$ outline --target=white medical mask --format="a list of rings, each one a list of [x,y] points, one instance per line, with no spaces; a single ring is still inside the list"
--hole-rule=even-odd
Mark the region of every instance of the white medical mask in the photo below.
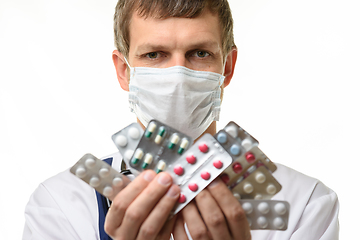
[[[167,68],[131,67],[126,60],[130,70],[129,99],[130,110],[135,113],[138,118],[146,128],[150,120],[155,119],[168,125],[190,136],[194,139],[198,138],[209,126],[214,120],[218,121],[219,117],[221,101],[220,97],[221,93],[221,86],[225,78],[223,75],[211,72],[199,71],[192,70],[182,66],[176,66]]]

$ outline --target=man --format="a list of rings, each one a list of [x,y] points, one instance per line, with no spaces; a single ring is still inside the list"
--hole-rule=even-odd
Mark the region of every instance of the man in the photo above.
[[[290,201],[291,209],[288,231],[250,231],[244,211],[223,182],[217,179],[204,190],[174,218],[168,220],[169,213],[177,201],[180,191],[172,182],[170,175],[163,173],[156,175],[152,170],[144,171],[116,196],[109,210],[103,198],[84,183],[72,176],[67,171],[44,182],[32,196],[26,210],[26,224],[24,232],[24,239],[66,239],[109,239],[105,232],[114,239],[169,239],[172,232],[175,239],[185,239],[189,236],[196,239],[338,239],[338,203],[336,194],[320,182],[278,164],[278,170],[273,174],[284,187],[273,199]],[[137,117],[139,123],[146,125],[152,117],[196,138],[205,133],[216,134],[216,125],[223,88],[228,86],[233,76],[237,55],[237,50],[233,39],[231,14],[227,1],[155,0],[118,0],[115,16],[115,42],[117,49],[113,53],[113,59],[121,88],[129,92],[130,107]],[[116,169],[120,170],[121,156],[115,154],[105,159]]]

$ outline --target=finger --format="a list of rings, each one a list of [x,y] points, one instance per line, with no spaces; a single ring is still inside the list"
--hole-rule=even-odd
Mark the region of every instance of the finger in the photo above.
[[[184,219],[182,215],[182,210],[181,212],[177,214],[177,218],[174,226],[173,233],[174,240],[187,240],[188,238],[187,234],[185,230],[184,223]]]
[[[182,211],[183,216],[191,237],[195,240],[202,239],[209,239],[207,228],[205,224],[198,211],[198,209],[194,202],[190,202]]]
[[[119,236],[125,236],[130,239],[135,239],[139,230],[141,225],[155,206],[159,201],[165,194],[172,184],[172,180],[171,176],[167,173],[162,172],[157,175],[154,179],[136,198],[130,205],[127,209],[121,226],[119,229]]]
[[[170,234],[174,225],[175,221],[172,219],[165,224],[168,219],[169,219],[170,213],[177,201],[179,197],[180,193],[180,189],[177,185],[173,185],[160,200],[153,209],[143,223],[140,228],[140,230],[138,235],[138,239],[155,239],[158,234],[162,229],[161,233],[162,237],[167,236],[167,240],[170,238]]]
[[[250,229],[249,224],[247,220],[246,215],[239,202],[233,195],[231,191],[227,187],[220,179],[215,179],[207,188],[210,193],[216,201],[222,210],[227,220],[232,236],[237,239],[246,240],[251,239]]]
[[[114,199],[108,212],[106,216],[104,228],[107,233],[111,236],[114,236],[116,230],[121,224],[126,210],[131,203],[148,185],[151,181],[155,178],[156,174],[154,171],[149,170],[143,172],[136,178],[126,187],[120,192],[117,195]]]
[[[205,189],[196,196],[195,200],[202,217],[213,239],[230,239],[231,237],[224,214],[216,201],[207,189]]]

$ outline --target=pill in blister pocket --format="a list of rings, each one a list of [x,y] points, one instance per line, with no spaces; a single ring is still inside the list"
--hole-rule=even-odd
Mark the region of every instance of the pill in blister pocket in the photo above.
[[[201,145],[200,143],[198,147],[201,152],[204,153],[208,152],[209,148],[207,144],[205,143],[201,143]]]
[[[190,154],[186,156],[186,161],[190,164],[195,164],[196,162],[196,157],[192,154]]]
[[[160,160],[157,165],[156,172],[157,173],[164,171],[165,167],[166,169],[166,165],[165,161],[161,160]]]
[[[201,174],[201,178],[205,180],[209,180],[211,176],[209,172],[207,171],[203,171]]]
[[[180,145],[178,152],[180,154],[182,154],[187,147],[188,147],[189,143],[189,141],[185,138],[183,138]]]
[[[154,122],[150,122],[148,127],[147,128],[145,132],[145,137],[150,138],[152,134],[155,130],[157,126]]]
[[[179,136],[177,134],[173,134],[170,139],[170,142],[168,146],[169,149],[173,149],[176,144],[178,144],[178,143],[180,140]]]
[[[174,173],[179,176],[181,176],[184,172],[184,170],[182,166],[181,165],[177,165],[179,166],[174,167]]]
[[[143,150],[138,148],[135,153],[132,160],[132,163],[135,165],[141,160],[144,154],[144,152],[142,151]]]
[[[163,126],[159,128],[157,136],[156,136],[154,141],[155,141],[156,144],[160,144],[162,140],[165,133],[165,129],[166,131],[165,126],[164,128]]]
[[[255,161],[255,157],[253,153],[251,152],[247,152],[245,155],[246,160],[250,163],[253,163]]]
[[[152,154],[148,153],[147,153],[144,158],[144,161],[142,165],[142,168],[145,169],[152,163],[153,159],[153,158]]]
[[[220,160],[216,160],[213,162],[213,166],[218,169],[221,169],[223,165],[222,161]]]

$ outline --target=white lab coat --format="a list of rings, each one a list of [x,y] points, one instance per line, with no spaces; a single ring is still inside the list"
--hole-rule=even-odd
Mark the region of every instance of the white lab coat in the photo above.
[[[23,239],[49,240],[50,239],[64,239],[69,240],[76,239],[91,240],[100,239],[98,226],[99,216],[96,196],[93,189],[81,180],[72,175],[68,170],[67,170],[41,183],[32,195],[26,207],[25,214],[26,221],[23,235]],[[252,230],[252,240],[313,240],[317,239],[328,240],[334,240],[338,239],[339,226],[338,221],[339,205],[337,195],[318,180],[307,176],[280,164],[276,164],[278,168],[274,176],[282,186],[282,190],[272,198],[278,200],[284,200],[290,202],[290,214],[287,231]],[[113,158],[112,166],[120,172],[121,155],[118,153],[111,155]]]

